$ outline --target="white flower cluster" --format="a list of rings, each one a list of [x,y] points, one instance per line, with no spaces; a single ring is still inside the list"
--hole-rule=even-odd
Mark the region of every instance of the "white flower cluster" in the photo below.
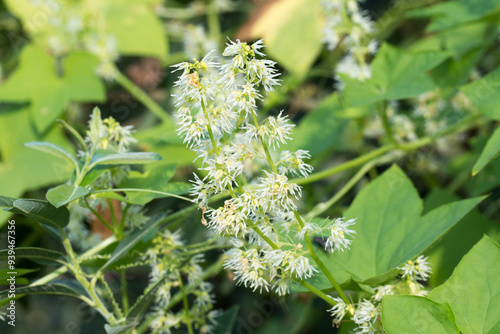
[[[329,50],[334,50],[341,42],[347,47],[348,52],[339,62],[336,67],[337,79],[342,83],[340,76],[338,74],[344,74],[359,80],[365,80],[371,77],[371,72],[370,65],[366,63],[365,58],[369,55],[374,54],[378,48],[378,43],[370,37],[375,31],[374,24],[365,12],[359,9],[358,0],[323,0],[322,3],[326,17],[325,24],[323,31],[323,40]]]
[[[381,304],[382,300],[385,295],[408,295],[424,296],[428,293],[418,281],[426,281],[432,272],[426,257],[420,256],[414,261],[409,261],[399,268],[401,279],[395,279],[392,283],[377,287],[374,294],[368,299],[363,299],[356,304],[346,304],[340,297],[331,297],[337,304],[327,311],[332,315],[333,324],[338,327],[341,323],[346,315],[352,314],[351,319],[357,326],[353,332],[358,334],[369,333],[384,333],[380,320],[381,312]]]
[[[302,188],[289,180],[291,176],[308,177],[313,167],[303,161],[311,157],[307,151],[279,151],[280,147],[292,138],[292,130],[294,126],[282,112],[259,121],[257,111],[257,103],[279,83],[273,61],[261,59],[263,44],[261,39],[252,45],[238,41],[227,44],[219,64],[211,52],[200,61],[196,60],[192,63],[183,62],[174,67],[182,73],[176,82],[177,92],[174,96],[176,100],[179,133],[187,146],[196,151],[206,175],[202,180],[196,176],[190,193],[203,211],[202,223],[219,234],[233,236],[233,248],[227,251],[224,267],[233,271],[236,282],[259,292],[272,290],[281,295],[288,294],[291,280],[310,278],[317,270],[306,255],[308,251],[288,232],[300,230],[296,202],[302,195]],[[353,221],[331,221],[329,247],[339,249],[348,247],[349,241],[345,238],[353,232],[347,228]],[[209,201],[212,196],[223,193],[232,195],[220,208],[209,208]]]
[[[167,229],[153,239],[153,247],[148,249],[147,256],[152,268],[150,276],[150,286],[163,279],[161,285],[156,292],[150,326],[152,332],[168,334],[174,329],[179,328],[183,323],[190,321],[194,327],[199,329],[199,333],[212,333],[217,324],[215,317],[220,316],[220,311],[213,309],[214,297],[212,284],[204,281],[202,276],[203,270],[200,264],[204,261],[202,254],[190,254],[181,238],[181,231],[172,232]],[[172,290],[177,290],[185,276],[187,282],[182,282],[185,286],[186,293],[195,299],[189,309],[189,321],[186,317],[186,312],[182,309],[177,312],[173,310],[176,303],[172,303]]]

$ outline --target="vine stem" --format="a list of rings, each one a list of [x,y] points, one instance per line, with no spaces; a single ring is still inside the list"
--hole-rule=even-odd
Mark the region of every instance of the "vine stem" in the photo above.
[[[365,154],[341,164],[310,175],[308,177],[292,179],[289,181],[300,185],[312,183],[333,175],[362,165],[391,151],[395,151],[410,152],[435,142],[436,140],[452,133],[465,131],[475,127],[486,121],[485,119],[480,119],[480,114],[474,114],[463,119],[463,121],[451,126],[437,134],[424,137],[414,142],[395,145],[391,143]]]
[[[394,136],[389,120],[387,113],[387,105],[385,101],[384,101],[378,104],[378,111],[379,115],[381,118],[384,129],[389,140],[393,145],[398,146],[398,143],[394,137]]]
[[[261,143],[266,155],[267,160],[270,166],[274,173],[278,173],[277,169],[274,163],[267,146],[265,142],[263,137],[259,134],[259,136]],[[260,128],[260,125],[255,114],[255,113],[252,112],[253,120],[258,132],[259,132]]]
[[[128,78],[114,65],[114,77],[115,81],[133,96],[145,106],[154,114],[165,124],[173,124],[172,120],[168,113],[155,101],[145,92],[140,88],[136,85]]]
[[[182,294],[183,304],[185,312],[186,318],[186,323],[188,330],[188,334],[194,334],[193,330],[190,316],[189,311],[189,307],[186,290],[185,290],[181,275],[178,272],[178,277],[179,287]]]
[[[340,286],[336,281],[333,276],[328,269],[324,264],[316,253],[314,249],[308,232],[306,232],[304,237],[306,241],[307,247],[311,256],[318,266],[322,271],[342,299],[347,305],[351,304],[350,300],[347,297]],[[302,228],[306,227],[299,213],[295,209],[294,214],[301,227]]]
[[[99,297],[96,292],[95,287],[95,282],[100,273],[99,272],[95,274],[94,279],[90,283],[84,276],[84,272],[80,266],[76,254],[72,248],[71,243],[65,232],[62,229],[61,232],[63,239],[63,245],[67,253],[68,257],[70,261],[70,267],[76,279],[83,287],[88,294],[92,301],[92,306],[96,308],[106,320],[110,325],[116,325],[118,322],[113,314],[108,310]]]
[[[212,145],[216,155],[217,157],[219,153],[218,151],[218,147],[216,143],[214,135],[212,130],[211,123],[205,104],[203,100],[199,101],[201,102],[202,109],[204,113],[205,117],[207,121],[207,128]]]

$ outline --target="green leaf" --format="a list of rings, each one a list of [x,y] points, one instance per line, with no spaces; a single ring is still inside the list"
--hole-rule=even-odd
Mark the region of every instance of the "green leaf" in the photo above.
[[[110,265],[115,262],[128,252],[131,248],[144,238],[151,230],[157,226],[164,216],[163,214],[159,214],[150,218],[147,223],[140,228],[132,231],[119,243],[112,255],[110,259],[102,266],[101,271]]]
[[[377,285],[393,277],[396,273],[395,268],[414,258],[426,250],[476,205],[484,198],[476,198],[459,201],[442,206],[421,217],[422,207],[422,201],[411,182],[397,166],[393,166],[361,190],[350,207],[343,215],[348,219],[357,218],[356,223],[352,228],[356,231],[349,251],[332,254],[328,257],[327,264],[331,271],[339,275],[343,272],[352,275],[353,279],[364,284]]]
[[[3,207],[8,208],[12,207],[14,202],[17,199],[13,198],[4,196],[0,196],[0,207]]]
[[[489,138],[487,143],[478,159],[474,165],[472,171],[473,176],[477,175],[487,164],[499,155],[500,151],[500,127],[497,128],[490,138]]]
[[[128,153],[115,153],[102,156],[94,160],[90,166],[91,169],[96,166],[107,165],[105,166],[114,165],[144,164],[150,163],[161,160],[161,156],[157,153],[145,152],[132,152]]]
[[[500,240],[500,224],[487,218],[476,209],[472,210],[459,222],[425,254],[432,266],[433,272],[428,282],[431,287],[435,287],[441,284],[449,278],[464,255],[486,234],[493,238]],[[444,190],[435,187],[425,199],[424,204],[424,212],[427,212],[442,205],[456,201],[458,197]]]
[[[167,193],[165,194],[135,191],[125,191],[129,202],[140,205],[144,205],[154,199],[159,198],[168,197],[168,194],[186,194],[192,186],[188,183],[180,182],[169,183],[168,181],[174,176],[176,169],[176,165],[165,162],[159,162],[157,163],[148,165],[144,174],[133,171],[130,174],[128,179],[118,185],[118,188],[124,188],[143,189],[157,191]]]
[[[230,307],[229,309],[224,311],[224,312],[221,316],[217,317],[217,321],[218,325],[217,326],[214,330],[213,334],[231,334],[236,320],[237,314],[238,316],[239,306],[237,305]]]
[[[304,75],[314,62],[322,48],[322,22],[320,19],[322,11],[319,0],[283,0],[276,1],[260,9],[256,14],[256,20],[251,20],[248,26],[243,27],[240,31],[243,34],[249,31],[250,38],[246,38],[242,37],[242,39],[250,39],[263,38],[267,47],[265,52],[276,60],[289,71],[300,76]],[[300,47],[297,47],[297,41],[300,41]]]
[[[74,185],[63,184],[51,189],[47,192],[46,197],[49,202],[57,208],[58,208],[71,202],[82,197],[86,196],[90,191],[87,187],[81,187]]]
[[[2,158],[0,164],[0,176],[1,194],[18,199],[27,191],[35,190],[50,185],[63,183],[69,179],[74,168],[65,161],[48,154],[25,147],[22,144],[31,141],[41,141],[54,143],[72,153],[74,149],[59,127],[53,127],[46,133],[41,135],[36,132],[29,119],[29,111],[27,107],[22,108],[2,105],[0,115],[0,150]],[[0,228],[11,214],[0,209]]]
[[[447,29],[462,24],[479,20],[500,10],[500,4],[495,0],[459,0],[435,4],[435,5],[425,8],[412,11],[409,16],[412,17],[434,17],[426,29],[428,31],[437,31]]]
[[[88,54],[73,53],[63,60],[59,65],[56,59],[47,54],[42,48],[29,44],[23,48],[20,57],[20,62],[14,73],[7,80],[0,91],[0,101],[17,102],[30,102],[30,112],[35,125],[40,132],[45,132],[63,112],[66,105],[69,101],[86,102],[94,101],[98,102],[105,101],[104,85],[95,73],[96,58]],[[63,75],[59,77],[55,71],[58,66],[63,68]]]
[[[387,334],[397,334],[401,333],[410,334],[414,333],[417,334],[421,333],[432,334],[459,334],[453,313],[449,304],[440,304],[423,297],[403,295],[389,295],[383,297],[382,304],[382,315],[381,317],[384,330]]]
[[[75,297],[80,299],[83,297],[81,289],[76,287],[77,282],[75,281],[70,284],[63,281],[70,281],[68,280],[60,280],[56,283],[53,283],[45,285],[41,285],[21,287],[16,287],[16,294],[19,295],[51,295],[68,296]],[[6,290],[0,291],[0,297],[8,296],[8,289]]]
[[[7,211],[14,213],[21,214],[36,221],[36,222],[56,229],[65,227],[69,221],[69,211],[64,207],[56,208],[47,202],[35,199],[18,199],[13,203],[13,207]]]
[[[316,155],[323,152],[341,139],[348,120],[342,118],[343,115],[349,113],[349,110],[344,109],[337,94],[333,94],[323,100],[320,105],[305,116],[301,121],[294,131],[293,136],[293,140],[286,145],[285,149],[293,151],[301,149],[308,150],[312,156]],[[324,128],[328,128],[328,131],[323,131]]]
[[[2,282],[2,285],[8,285],[6,280],[14,276],[16,284],[25,284],[20,282],[22,280],[24,281],[28,279],[24,278],[21,279],[21,277],[33,272],[35,272],[39,269],[31,269],[17,268],[13,270],[9,269],[0,270],[0,282]],[[11,273],[15,273],[14,275]],[[3,252],[4,250],[0,251]]]
[[[450,279],[440,286],[430,292],[429,298],[440,303],[449,303],[455,316],[458,327],[461,333],[465,334],[494,333],[493,329],[500,327],[500,274],[500,246],[485,235],[464,257],[455,270]]]
[[[155,284],[148,289],[147,292],[140,296],[135,303],[130,309],[126,316],[127,323],[139,323],[141,318],[143,314],[147,309],[155,297],[156,290],[162,286],[163,282],[167,279],[168,275],[167,275],[162,278],[158,280]]]
[[[62,148],[54,144],[46,142],[29,142],[23,145],[27,147],[53,155],[62,159],[73,165],[76,170],[79,170],[79,166],[77,160],[68,152]]]
[[[372,78],[362,81],[353,79],[346,75],[340,75],[346,87],[345,87],[343,96],[347,107],[355,107],[386,100],[398,100],[413,97],[434,89],[435,85],[429,76],[426,72],[439,64],[449,57],[449,53],[439,52],[418,52],[416,53],[406,52],[388,44],[383,44],[372,63]]]
[[[66,257],[62,253],[55,251],[42,248],[34,247],[15,247],[15,254],[16,258],[25,258],[38,263],[48,265],[52,265],[55,263],[62,265],[66,265]],[[6,249],[4,250],[0,250],[0,260],[5,260],[9,257],[8,251],[10,250]]]
[[[500,69],[499,67],[482,78],[462,87],[461,90],[481,112],[487,115],[490,119],[500,120],[500,111],[498,107],[500,103]]]

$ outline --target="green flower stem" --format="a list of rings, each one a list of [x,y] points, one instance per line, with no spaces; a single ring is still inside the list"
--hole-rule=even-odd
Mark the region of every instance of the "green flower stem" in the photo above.
[[[110,312],[108,310],[99,297],[96,292],[95,287],[95,279],[93,283],[88,281],[87,280],[84,275],[84,272],[80,266],[76,254],[72,248],[71,243],[69,239],[62,229],[63,245],[67,253],[68,258],[70,262],[70,267],[77,281],[81,284],[88,294],[92,302],[91,306],[98,310],[110,325],[115,325],[118,323],[114,315]],[[94,277],[96,279],[99,273],[98,272]]]
[[[190,251],[186,252],[186,254],[191,255],[192,255],[204,252],[215,249],[227,249],[233,247],[232,245],[228,244],[213,244],[215,245],[211,245],[198,248],[194,249]]]
[[[383,124],[384,129],[388,138],[390,142],[396,146],[398,146],[398,143],[394,137],[394,136],[389,120],[387,113],[387,105],[385,101],[384,101],[378,104],[378,112]]]
[[[267,160],[270,166],[274,173],[278,173],[277,169],[274,163],[264,139],[260,134],[259,136],[260,140],[263,148],[265,152]],[[252,112],[253,120],[258,132],[260,128],[260,125],[255,114],[255,113]]]
[[[311,239],[308,232],[306,232],[304,237],[306,241],[307,247],[311,256],[318,266],[328,279],[329,281],[342,299],[347,305],[351,304],[350,300],[349,300],[328,269],[321,260],[316,253],[312,244]],[[304,228],[305,224],[297,211],[295,209],[294,213],[301,228]]]
[[[172,120],[168,113],[155,101],[147,94],[143,90],[137,86],[120,71],[115,66],[114,71],[114,78],[119,85],[120,85],[145,106],[154,114],[165,124],[173,124]]]
[[[331,168],[309,175],[308,177],[292,179],[289,181],[300,185],[312,183],[341,172],[360,166],[393,150],[408,153],[433,143],[438,139],[450,134],[466,131],[488,121],[486,118],[480,118],[480,114],[474,114],[463,119],[463,121],[449,127],[438,134],[424,137],[414,142],[396,145],[390,144],[381,147],[368,153]]]
[[[121,270],[120,274],[121,278],[122,299],[122,304],[124,313],[127,314],[129,309],[129,305],[128,294],[126,276],[126,272],[125,270]]]
[[[115,234],[117,233],[119,228],[117,219],[114,211],[114,207],[111,199],[106,199],[110,212],[113,225],[113,230]]]
[[[110,288],[109,285],[104,278],[103,274],[96,276],[93,277],[98,277],[101,282],[102,286],[104,287],[104,291],[107,296],[111,302],[113,309],[115,316],[116,314],[119,319],[123,319],[124,315],[115,298],[113,293]],[[122,283],[122,289],[123,287],[123,281]]]
[[[127,214],[128,211],[131,205],[130,203],[126,203],[126,205],[122,213],[122,217],[119,224],[118,234],[117,236],[118,240],[121,240],[123,235],[123,231],[125,226],[125,221]]]
[[[320,290],[309,283],[301,279],[297,278],[293,278],[296,282],[300,284],[325,301],[332,306],[336,305],[335,301]],[[279,249],[279,247],[271,240],[256,226],[249,220],[247,220],[247,224],[264,240],[274,249]],[[340,287],[335,283],[344,297],[346,298],[345,303],[350,305],[350,302],[345,295]],[[314,253],[313,259],[317,255]],[[323,265],[326,271],[325,273],[326,275],[327,270]],[[332,279],[334,282],[333,276]],[[312,250],[312,243],[311,248]],[[310,244],[310,239],[309,242]]]
[[[295,280],[295,281],[309,290],[315,294],[326,302],[330,305],[335,306],[337,303],[331,298],[323,292],[306,281],[298,279]]]
[[[326,202],[319,203],[311,210],[305,215],[306,219],[310,219],[318,216],[325,212],[329,208],[331,207],[351,189],[365,174],[371,170],[374,166],[387,163],[393,160],[395,156],[400,156],[396,154],[387,153],[386,155],[371,161],[364,165],[338,192]]]
[[[275,243],[260,230],[258,226],[257,226],[249,219],[247,219],[246,222],[253,230],[275,250],[280,248],[275,244]]]
[[[112,189],[108,189],[96,190],[90,193],[91,194],[105,193],[112,192],[143,192],[150,193],[159,194],[184,200],[184,201],[193,202],[189,198],[182,196],[170,193],[159,191],[147,189],[133,188],[114,188]]]
[[[201,104],[206,120],[207,120],[207,128],[212,145],[216,155],[217,157],[219,153],[218,151],[218,147],[215,140],[212,129],[211,124],[211,122],[204,102],[202,99]]]
[[[86,200],[84,200],[84,202],[86,205],[97,218],[114,234],[115,234],[115,230],[96,210],[92,208]],[[111,208],[110,209],[111,211]]]
[[[209,4],[208,5],[207,12],[207,16],[209,32],[210,37],[215,40],[217,44],[221,42],[221,29],[218,10],[217,5],[215,0],[211,0]]]
[[[61,266],[61,267],[39,279],[35,281],[28,286],[37,286],[46,284],[60,276],[68,271],[68,266]],[[98,253],[113,243],[117,241],[116,236],[111,236],[101,242],[97,245],[87,251],[77,258],[78,259],[92,256]],[[77,262],[80,263],[80,261]]]
[[[185,312],[185,317],[186,317],[185,321],[188,329],[188,333],[190,334],[194,334],[190,317],[188,300],[187,298],[187,294],[185,290],[181,275],[178,272],[178,277],[179,287],[182,294],[183,304]]]

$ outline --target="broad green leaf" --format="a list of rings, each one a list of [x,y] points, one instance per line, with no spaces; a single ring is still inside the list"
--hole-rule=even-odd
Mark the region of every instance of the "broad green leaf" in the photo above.
[[[150,163],[161,160],[161,156],[157,153],[145,152],[131,152],[129,153],[115,153],[103,156],[100,157],[94,160],[90,166],[91,169],[96,166],[109,165],[118,165],[141,164],[145,164]]]
[[[25,258],[30,260],[41,264],[52,265],[55,263],[62,265],[66,265],[66,257],[62,253],[55,251],[47,249],[35,247],[15,247],[15,254],[16,258]],[[8,248],[4,250],[0,250],[0,260],[5,260],[9,257]]]
[[[484,198],[476,198],[459,201],[442,206],[421,217],[422,207],[422,201],[411,182],[397,166],[393,166],[361,190],[349,208],[343,215],[348,219],[357,218],[356,223],[352,228],[356,231],[349,251],[332,254],[328,257],[327,264],[331,271],[340,275],[341,272],[349,273],[355,281],[372,285],[377,285],[394,276],[396,272],[395,268],[414,258],[426,250],[476,205]]]
[[[489,139],[481,154],[476,162],[473,167],[472,172],[473,177],[480,172],[488,163],[499,155],[500,151],[500,127],[498,127]]]
[[[62,148],[54,144],[46,142],[29,142],[24,145],[27,147],[50,154],[65,160],[72,165],[78,171],[79,167],[77,160],[68,152]]]
[[[54,228],[63,228],[69,221],[69,211],[64,207],[56,208],[47,202],[35,199],[18,199],[13,203],[13,207],[8,210],[9,212],[20,214],[32,219],[41,224]]]
[[[163,282],[167,279],[168,275],[167,275],[160,279],[143,294],[139,297],[135,303],[130,309],[126,316],[127,323],[139,323],[140,319],[151,303],[155,297],[156,290],[162,286]]]
[[[408,15],[411,17],[431,17],[433,18],[431,22],[427,27],[427,31],[439,31],[469,22],[479,20],[500,10],[500,4],[495,0],[458,0],[439,3],[429,7],[415,10]]]
[[[2,158],[0,165],[0,176],[1,194],[9,197],[18,198],[22,196],[25,191],[62,183],[69,179],[74,168],[61,159],[23,146],[24,143],[31,141],[42,141],[54,143],[71,153],[75,152],[73,146],[63,134],[59,127],[53,127],[45,134],[39,135],[30,123],[28,108],[15,108],[3,106],[0,115],[0,150]],[[0,209],[0,228],[11,214]]]
[[[131,248],[144,238],[151,230],[157,226],[164,216],[163,214],[159,214],[150,218],[147,223],[140,228],[132,231],[119,243],[112,255],[110,259],[102,266],[101,271],[110,265],[115,262],[128,252]]]
[[[300,76],[304,75],[311,66],[315,60],[322,48],[322,30],[323,26],[321,18],[322,9],[319,0],[279,0],[267,5],[255,13],[257,19],[250,22],[240,30],[240,34],[249,34],[239,38],[248,39],[264,38],[264,41],[267,46],[266,53],[276,60],[290,72]]]
[[[229,309],[224,311],[224,313],[218,317],[217,318],[217,322],[218,324],[216,328],[214,329],[213,334],[229,334],[233,332],[233,329],[236,318],[238,314],[239,309],[239,305],[234,305],[236,306],[233,306]]]
[[[30,44],[24,47],[21,53],[19,65],[0,90],[0,101],[17,102],[30,102],[30,112],[35,125],[40,132],[45,132],[62,113],[67,103],[71,101],[84,102],[100,102],[105,99],[103,82],[96,76],[94,68],[96,63],[95,57],[87,54],[74,53],[68,56],[61,64],[64,73],[61,78],[55,71],[57,60],[49,55],[41,48]],[[77,66],[77,68],[70,68],[70,66]]]
[[[500,111],[498,107],[500,103],[500,68],[496,69],[480,79],[473,82],[461,88],[462,91],[482,113],[486,114],[490,119],[500,120]]]
[[[411,53],[397,48],[388,44],[383,44],[372,63],[372,78],[362,81],[353,79],[346,75],[341,75],[342,79],[346,85],[343,96],[347,107],[355,107],[386,100],[398,100],[413,97],[434,89],[435,85],[429,76],[426,72],[439,64],[449,57],[449,53],[439,52],[425,52]]]
[[[146,166],[144,175],[137,172],[131,172],[129,178],[117,186],[120,188],[144,189],[173,194],[186,194],[192,186],[190,184],[179,182],[169,183],[169,180],[174,176],[176,169],[176,165],[169,164],[168,162],[160,162]],[[135,204],[144,205],[152,200],[157,198],[168,197],[167,194],[154,193],[137,191],[125,191],[129,201]]]
[[[16,199],[14,198],[4,196],[0,196],[0,207],[4,207],[7,208],[12,207],[13,204]]]
[[[57,208],[65,205],[75,200],[85,196],[89,193],[89,189],[85,187],[81,187],[74,185],[63,184],[51,189],[47,192],[46,197],[49,202]]]
[[[500,274],[500,246],[485,235],[464,257],[455,270],[450,279],[430,292],[429,298],[437,302],[450,304],[456,319],[456,322],[461,333],[466,334],[494,333],[493,329],[500,327]]]
[[[337,94],[333,94],[322,101],[320,105],[305,116],[293,132],[293,139],[285,147],[285,149],[295,151],[301,149],[308,150],[312,156],[322,153],[341,138],[348,120],[342,118],[343,114],[347,114],[350,110],[344,109]],[[328,128],[328,131],[323,131],[324,128]]]
[[[417,334],[423,333],[430,334],[459,334],[451,307],[446,303],[440,304],[423,297],[404,295],[389,295],[383,297],[382,304],[382,315],[381,317],[384,330],[387,334],[397,334],[401,333],[410,334],[414,333]]]
[[[63,79],[68,99],[75,102],[87,102],[91,101],[98,102],[102,102],[106,100],[105,87],[101,79],[95,74],[99,61],[95,56],[81,52],[74,52],[65,59],[63,63],[63,67],[65,71]]]
[[[486,234],[491,237],[500,239],[500,224],[487,218],[476,209],[473,209],[459,222],[425,254],[430,262],[433,272],[428,282],[431,287],[435,287],[441,284],[449,278],[464,255]],[[442,205],[458,200],[458,197],[444,190],[435,187],[425,199],[424,204],[424,212],[428,212]]]
[[[117,40],[117,48],[120,53],[126,55],[139,55],[156,57],[162,60],[166,59],[167,52],[168,48],[166,36],[166,29],[164,29],[161,21],[154,11],[154,7],[149,5],[138,2],[131,2],[127,5],[123,5],[121,1],[111,1],[115,3],[112,4],[106,13],[107,26],[110,32]]]

